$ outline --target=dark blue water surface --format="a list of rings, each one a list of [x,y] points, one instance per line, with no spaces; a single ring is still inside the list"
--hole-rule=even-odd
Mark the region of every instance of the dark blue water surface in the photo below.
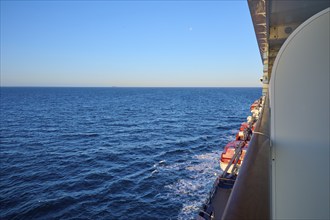
[[[240,125],[249,114],[249,105],[261,96],[261,89],[257,88],[1,88],[1,115],[0,142],[1,146],[0,157],[1,166],[0,175],[0,219],[191,219],[197,214],[196,210],[200,207],[220,170],[218,163],[220,152],[225,144],[233,139]]]

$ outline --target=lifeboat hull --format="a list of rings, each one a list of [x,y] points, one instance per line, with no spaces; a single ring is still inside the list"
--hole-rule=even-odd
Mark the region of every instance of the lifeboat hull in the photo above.
[[[230,162],[232,158],[235,154],[235,150],[237,145],[243,143],[243,141],[231,141],[233,142],[229,142],[225,147],[221,155],[220,160],[220,168],[224,171]],[[245,145],[242,150],[242,153],[238,161],[237,166],[240,167],[244,159],[247,149],[247,143],[245,143]],[[232,173],[232,168],[233,170],[234,165],[231,165],[228,170],[227,173]]]

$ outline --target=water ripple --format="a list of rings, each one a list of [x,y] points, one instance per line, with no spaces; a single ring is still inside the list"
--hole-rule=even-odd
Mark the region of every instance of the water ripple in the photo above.
[[[189,89],[79,88],[1,88],[0,104],[0,219],[192,219],[206,196],[215,178],[220,171],[218,163],[219,154],[224,145],[234,137],[240,124],[248,115],[250,103],[260,96],[261,89],[242,89],[237,88],[223,89]]]

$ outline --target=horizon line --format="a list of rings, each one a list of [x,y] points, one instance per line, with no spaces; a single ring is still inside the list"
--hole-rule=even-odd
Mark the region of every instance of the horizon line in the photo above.
[[[262,88],[262,86],[1,86],[0,84],[0,88]]]

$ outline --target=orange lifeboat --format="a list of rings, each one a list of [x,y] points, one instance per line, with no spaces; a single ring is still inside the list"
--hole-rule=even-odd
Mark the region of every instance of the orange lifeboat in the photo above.
[[[253,110],[257,107],[259,107],[259,103],[260,105],[259,100],[257,100],[251,105],[250,110],[251,111]]]
[[[244,147],[242,148],[242,152],[238,160],[237,165],[240,167],[243,161],[248,147],[248,143],[243,141],[231,141],[233,142],[229,142],[225,147],[221,155],[220,160],[220,166],[223,171],[224,171],[230,162],[232,158],[235,154],[235,151],[239,145],[240,144],[244,144]],[[228,170],[228,171],[226,172],[231,173],[234,166],[233,163]]]
[[[250,123],[245,122],[243,123],[242,123],[240,128],[239,131],[244,131],[247,127],[248,129],[250,125],[248,124]]]

